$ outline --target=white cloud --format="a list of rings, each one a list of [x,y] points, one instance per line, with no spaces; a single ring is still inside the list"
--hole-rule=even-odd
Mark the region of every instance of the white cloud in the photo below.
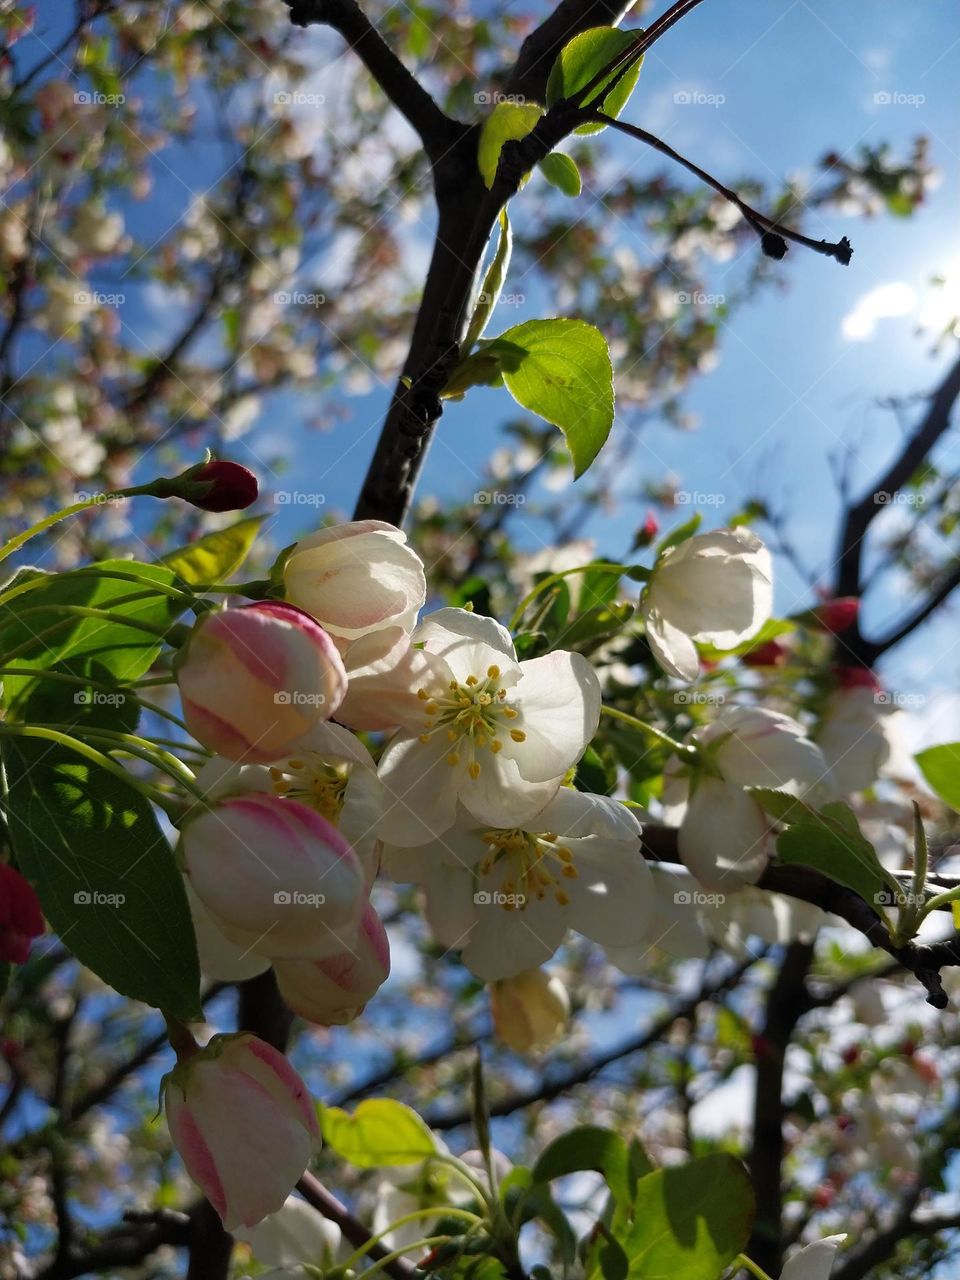
[[[843,319],[841,325],[843,336],[849,341],[863,341],[873,338],[879,320],[907,315],[915,310],[918,300],[916,290],[906,282],[890,282],[874,289],[861,296]]]

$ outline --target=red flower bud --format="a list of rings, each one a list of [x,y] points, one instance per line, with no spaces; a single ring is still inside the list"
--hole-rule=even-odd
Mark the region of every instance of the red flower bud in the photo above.
[[[841,1056],[844,1063],[849,1066],[855,1064],[858,1060],[860,1056],[860,1051],[859,1046],[851,1045],[844,1049]]]
[[[195,507],[211,512],[220,512],[243,509],[251,505],[258,497],[258,482],[256,476],[247,468],[237,463],[224,460],[214,460],[193,470],[189,476],[191,483],[209,483],[211,488],[202,496],[188,498]]]
[[[856,596],[829,599],[812,611],[813,624],[834,634],[841,634],[851,628],[857,620],[860,602]]]
[[[775,638],[750,650],[741,657],[742,664],[749,667],[774,667],[783,665],[787,658],[788,652],[787,647]]]
[[[659,533],[660,524],[651,510],[647,515],[645,520],[636,533],[634,541],[634,549],[640,549],[650,546]]]
[[[28,958],[32,939],[44,933],[45,925],[39,900],[33,888],[19,872],[9,865],[0,864],[0,961],[15,964],[24,964]]]
[[[834,668],[834,673],[838,685],[841,689],[868,688],[878,692],[882,689],[882,685],[877,676],[871,669],[860,666],[851,666],[839,665]]]

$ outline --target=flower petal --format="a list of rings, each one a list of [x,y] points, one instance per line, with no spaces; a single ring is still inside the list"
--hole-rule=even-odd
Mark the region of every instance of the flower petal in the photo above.
[[[513,757],[522,776],[529,782],[543,782],[560,777],[577,761],[596,732],[600,717],[601,691],[598,679],[589,662],[581,654],[557,651],[543,657],[520,663],[522,678],[518,688],[518,698],[511,704],[521,713],[515,725],[526,737],[520,745],[505,744],[505,748]]]

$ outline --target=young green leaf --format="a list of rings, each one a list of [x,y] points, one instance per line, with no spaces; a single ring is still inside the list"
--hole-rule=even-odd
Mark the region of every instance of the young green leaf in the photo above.
[[[5,806],[11,841],[19,867],[35,887],[50,925],[78,960],[123,996],[158,1007],[183,1020],[200,1017],[199,994],[200,975],[193,926],[182,880],[169,845],[146,798],[110,773],[50,742],[11,738],[4,741],[3,756],[7,782]]]
[[[931,747],[916,755],[915,759],[927,783],[943,802],[955,810],[960,811],[960,741]]]
[[[498,102],[484,122],[478,143],[478,165],[487,189],[492,187],[499,163],[501,151],[506,142],[521,139],[532,131],[545,112],[539,104],[531,103]]]
[[[533,1183],[541,1183],[584,1170],[594,1170],[602,1174],[617,1202],[621,1204],[633,1202],[638,1178],[650,1172],[653,1167],[637,1148],[633,1155],[622,1137],[611,1130],[595,1126],[582,1126],[565,1133],[548,1145],[532,1169]]]
[[[361,1168],[372,1168],[389,1165],[418,1164],[438,1150],[432,1133],[417,1113],[401,1103],[385,1098],[360,1101],[352,1115],[337,1107],[321,1107],[320,1112],[320,1126],[325,1143],[344,1159]]]
[[[599,26],[580,33],[565,46],[550,72],[546,94],[548,108],[561,99],[571,97],[584,87],[643,33],[638,29],[627,31],[607,26]],[[631,69],[604,98],[604,90],[612,78],[612,73],[590,95],[588,103],[600,104],[604,113],[615,118],[620,115],[636,85],[643,59],[642,56]],[[579,134],[596,133],[606,126],[595,123],[582,126],[575,131]]]
[[[713,1154],[680,1166],[656,1170],[642,1178],[637,1186],[632,1224],[618,1236],[629,1261],[629,1276],[634,1280],[716,1280],[744,1248],[750,1235],[754,1214],[754,1199],[750,1179],[743,1164],[728,1154]]]
[[[546,156],[540,163],[539,167],[549,183],[569,197],[577,197],[582,191],[582,181],[580,172],[574,160],[568,155],[562,152],[554,151]]]
[[[608,436],[614,420],[614,396],[612,367],[605,339],[597,329],[583,321],[571,319],[532,320],[511,328],[491,342],[489,349],[500,357],[504,382],[514,399],[523,407],[561,428],[574,462],[575,478],[581,476],[594,460]]]
[[[512,251],[512,234],[506,208],[498,216],[498,241],[494,256],[485,274],[481,288],[476,300],[471,320],[461,350],[469,354],[475,344],[483,335],[504,284]]]
[[[180,579],[191,586],[203,583],[216,583],[228,580],[241,566],[251,549],[264,517],[258,516],[243,519],[228,527],[208,534],[164,556],[162,562],[174,570]]]

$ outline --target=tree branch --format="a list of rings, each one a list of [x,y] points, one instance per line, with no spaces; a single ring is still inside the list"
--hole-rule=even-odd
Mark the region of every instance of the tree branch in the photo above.
[[[444,113],[429,93],[396,55],[369,20],[355,0],[284,0],[289,5],[291,24],[301,27],[317,24],[329,26],[341,35],[364,64],[391,102],[418,134],[428,158],[437,161],[463,130],[463,126]]]
[[[306,1172],[297,1185],[297,1190],[310,1205],[339,1227],[345,1239],[356,1248],[364,1247],[371,1238],[371,1231],[313,1175]],[[411,1280],[417,1274],[417,1268],[405,1259],[397,1259],[381,1268],[396,1280]],[[367,1250],[366,1257],[372,1261],[378,1261],[387,1255],[389,1251],[381,1242]]]
[[[871,646],[875,654],[873,661],[904,640],[923,624],[960,585],[960,563],[954,570],[944,576],[940,583],[931,593],[923,604],[909,617],[886,636],[874,641]]]
[[[553,64],[566,44],[582,31],[601,25],[616,25],[630,8],[634,0],[562,0],[554,12],[524,40],[515,65],[507,83],[506,92],[535,102],[544,102],[546,94],[546,82]]]

